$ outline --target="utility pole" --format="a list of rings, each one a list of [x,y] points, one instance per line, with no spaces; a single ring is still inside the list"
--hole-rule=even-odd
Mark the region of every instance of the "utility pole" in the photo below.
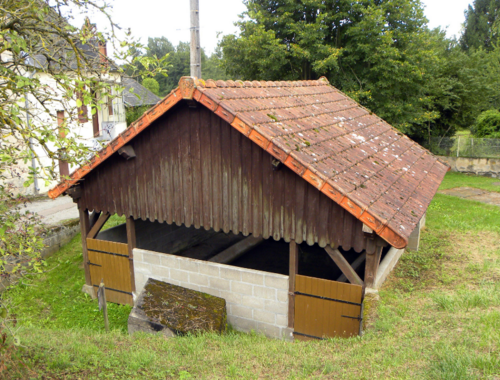
[[[190,17],[191,21],[191,33],[190,56],[190,74],[192,77],[201,78],[201,52],[200,39],[199,16],[199,0],[190,0],[190,9],[191,13]]]

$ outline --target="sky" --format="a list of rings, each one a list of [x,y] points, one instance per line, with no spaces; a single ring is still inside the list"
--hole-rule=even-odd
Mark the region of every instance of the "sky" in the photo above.
[[[133,35],[140,38],[145,45],[148,37],[158,37],[165,36],[175,45],[180,41],[190,41],[189,31],[190,21],[189,0],[114,0],[113,5],[112,16],[115,22],[125,28],[131,28]],[[213,52],[218,42],[217,33],[229,34],[238,32],[234,24],[238,19],[238,15],[247,9],[241,0],[199,0],[200,6],[200,22],[201,44],[205,49],[207,53]],[[421,0],[425,7],[425,13],[431,28],[440,26],[447,29],[447,36],[459,36],[464,20],[464,11],[473,0]],[[96,17],[92,21],[97,23],[100,28],[104,23]]]

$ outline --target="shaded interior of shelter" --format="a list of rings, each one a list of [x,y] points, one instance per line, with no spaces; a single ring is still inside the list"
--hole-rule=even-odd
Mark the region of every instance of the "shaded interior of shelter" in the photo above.
[[[214,256],[246,238],[243,234],[216,232],[212,229],[178,226],[173,224],[145,221],[138,219],[135,223],[137,248],[158,252],[172,254],[199,260],[209,260]],[[282,239],[278,241],[270,238],[249,250],[239,257],[226,264],[240,267],[287,275],[289,274],[289,244]],[[337,281],[341,278],[342,273],[324,249],[317,244],[310,246],[305,242],[299,245],[299,274],[307,276]],[[101,240],[127,243],[126,225],[123,224],[100,232],[96,238]],[[363,254],[352,249],[346,251],[339,247],[339,249],[351,265]],[[356,270],[361,279],[364,279],[364,261],[361,261]],[[385,247],[382,256],[382,260],[388,251],[390,247]]]

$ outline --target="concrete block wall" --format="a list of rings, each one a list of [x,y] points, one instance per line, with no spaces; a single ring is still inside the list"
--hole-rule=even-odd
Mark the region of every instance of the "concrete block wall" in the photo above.
[[[291,331],[288,327],[288,276],[204,261],[140,249],[134,249],[134,269],[137,295],[141,292],[148,278],[152,278],[169,283],[220,297],[226,299],[228,322],[237,330],[248,332],[252,330],[263,333],[268,337],[284,339],[291,339]]]

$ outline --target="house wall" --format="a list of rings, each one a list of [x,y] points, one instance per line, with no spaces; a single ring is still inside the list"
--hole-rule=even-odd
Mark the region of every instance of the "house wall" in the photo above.
[[[362,231],[362,223],[318,190],[285,166],[274,171],[272,156],[203,106],[189,108],[188,102],[182,101],[141,133],[130,142],[136,154],[135,158],[127,160],[115,153],[87,175],[81,183],[82,193],[78,207],[149,220],[208,229],[212,228],[216,231],[251,234],[288,242],[293,239],[298,243],[338,246],[360,252],[365,248],[366,239]]]
[[[94,138],[91,110],[88,106],[88,122],[84,123],[74,122],[70,124],[70,135],[77,136],[76,142],[96,150],[100,149],[99,141],[109,141],[113,139],[127,128],[125,120],[117,122],[105,123],[101,122],[106,118],[113,122],[113,116],[109,117],[107,107],[102,107],[99,116],[101,136]],[[26,180],[32,166],[31,160],[26,163],[21,162],[9,168],[12,173],[7,173],[7,179],[1,182],[6,185],[12,185],[12,193],[25,195],[44,194],[59,182],[57,181],[47,181],[40,179],[37,182],[37,192],[34,184],[28,187],[24,187],[23,184]],[[67,110],[72,110],[76,109],[76,99],[69,101],[65,101],[64,107],[57,99],[62,95],[53,77],[45,73],[26,74],[25,75],[35,75],[40,81],[40,86],[47,86],[55,91],[54,102],[46,102],[45,105],[50,113],[54,115],[63,108]],[[37,124],[50,122],[54,124],[54,134],[57,130],[57,120],[51,120],[48,114],[41,108],[39,103],[32,96],[26,96],[29,102],[30,124],[36,126]],[[36,168],[49,167],[52,163],[46,152],[39,146],[34,143],[34,150],[39,158],[40,162],[36,162]],[[121,82],[121,76],[117,73],[111,73],[107,80],[112,81],[117,83]],[[55,144],[47,143],[52,151],[56,151]],[[125,110],[122,102],[118,102],[117,106],[123,108],[122,113],[124,115]],[[11,143],[19,141],[14,138]],[[76,168],[70,167],[70,172]],[[66,111],[64,116],[68,117]],[[26,118],[25,114],[20,116]],[[47,178],[46,173],[43,177]],[[57,166],[56,173],[59,169]],[[118,113],[118,109],[114,112]]]
[[[204,261],[139,249],[134,249],[134,269],[137,295],[141,292],[148,278],[151,278],[210,294],[225,299],[227,303],[227,313],[228,321],[235,329],[246,332],[253,330],[264,334],[269,337],[291,339],[291,331],[288,327],[288,276]]]

